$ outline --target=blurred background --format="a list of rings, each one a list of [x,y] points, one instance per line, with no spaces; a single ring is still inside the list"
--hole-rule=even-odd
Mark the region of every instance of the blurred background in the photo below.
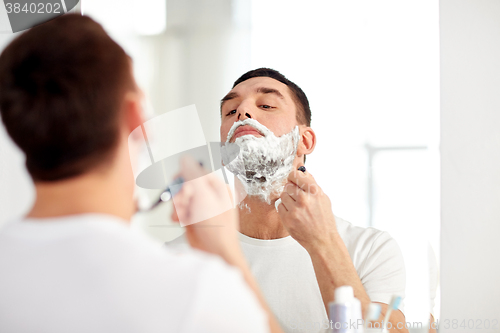
[[[234,81],[246,71],[260,67],[268,67],[278,70],[301,87],[308,96],[312,111],[312,127],[317,134],[318,144],[314,153],[308,157],[306,166],[332,201],[334,214],[357,225],[385,230],[397,239],[404,254],[407,272],[407,297],[405,303],[407,321],[426,321],[430,310],[439,318],[439,291],[436,298],[437,306],[431,309],[429,290],[437,282],[439,250],[439,26],[438,0],[405,1],[391,0],[363,0],[347,1],[317,0],[136,0],[124,2],[117,0],[83,0],[82,11],[99,21],[133,58],[136,80],[145,91],[152,107],[151,117],[192,104],[196,105],[206,140],[219,141],[219,101],[231,88]],[[0,125],[0,224],[27,211],[34,198],[33,187],[24,169],[24,158],[6,136],[4,128]],[[150,213],[135,216],[132,226],[160,241],[169,241],[184,231],[170,221],[171,205],[167,204]],[[15,35],[0,35],[0,50]],[[159,192],[137,188],[138,192],[152,197]]]

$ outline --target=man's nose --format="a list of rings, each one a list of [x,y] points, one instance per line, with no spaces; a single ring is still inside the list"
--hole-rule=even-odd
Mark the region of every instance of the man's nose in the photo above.
[[[252,115],[252,113],[249,107],[244,105],[240,105],[237,110],[238,114],[237,119],[242,121],[248,118],[254,118]]]
[[[242,111],[243,112],[239,112],[238,116],[238,120],[244,120],[248,118],[252,118],[252,115],[251,117],[250,113]]]

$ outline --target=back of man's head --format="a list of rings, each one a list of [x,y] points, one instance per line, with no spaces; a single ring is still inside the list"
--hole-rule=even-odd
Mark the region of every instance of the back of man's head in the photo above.
[[[289,89],[297,107],[297,115],[296,117],[298,122],[307,126],[311,126],[311,112],[308,99],[306,95],[302,89],[297,85],[293,82],[288,79],[282,74],[274,69],[266,68],[260,68],[253,70],[249,71],[244,74],[233,83],[233,88],[242,82],[252,78],[259,77],[268,77],[276,80],[288,86]]]
[[[68,14],[32,28],[14,40],[0,55],[0,110],[2,119],[7,131],[13,140],[26,155],[26,165],[29,173],[35,181],[55,181],[80,175],[110,161],[118,143],[120,126],[120,109],[124,94],[129,90],[136,89],[132,76],[130,59],[121,47],[109,37],[100,25],[88,17]]]

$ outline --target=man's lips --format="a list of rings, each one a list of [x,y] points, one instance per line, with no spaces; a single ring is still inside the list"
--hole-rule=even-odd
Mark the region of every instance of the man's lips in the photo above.
[[[237,138],[246,135],[252,135],[260,137],[263,136],[258,130],[253,127],[249,125],[245,125],[243,126],[239,126],[235,131],[230,141],[233,142]]]

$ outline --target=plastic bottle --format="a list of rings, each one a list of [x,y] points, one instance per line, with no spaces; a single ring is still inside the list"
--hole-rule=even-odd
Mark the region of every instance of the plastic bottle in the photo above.
[[[354,297],[352,286],[342,286],[335,289],[335,297],[334,301],[329,303],[329,312],[330,324],[333,333],[363,333],[363,324],[361,310],[361,304],[359,300]]]

